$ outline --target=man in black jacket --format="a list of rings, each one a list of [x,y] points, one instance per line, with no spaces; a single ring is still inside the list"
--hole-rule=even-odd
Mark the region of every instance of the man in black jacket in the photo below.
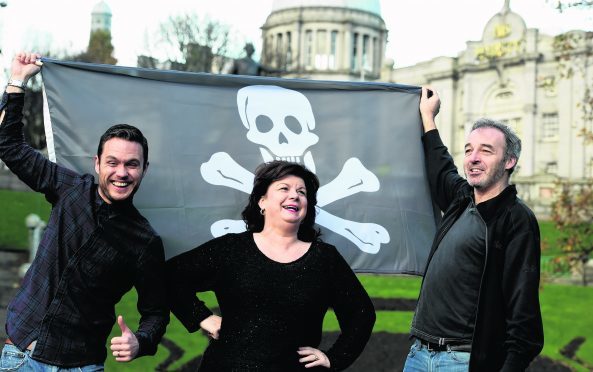
[[[169,313],[164,285],[164,252],[161,239],[133,205],[132,198],[139,187],[148,166],[148,141],[136,127],[123,124],[112,126],[101,137],[95,162],[98,185],[91,174],[82,175],[53,163],[29,146],[24,140],[22,117],[25,81],[40,71],[37,54],[18,53],[12,61],[11,77],[0,104],[0,159],[23,181],[34,190],[43,193],[52,206],[50,217],[35,258],[25,276],[21,288],[8,306],[6,328],[9,337],[5,342],[0,361],[0,369],[26,371],[45,371],[69,368],[85,371],[101,371],[107,354],[105,344],[116,319],[114,305],[134,286],[138,294],[138,310],[142,314],[137,332],[131,332],[121,315],[117,319],[122,334],[111,339],[111,353],[117,362],[126,362],[143,355],[154,355],[169,320]]]
[[[436,92],[423,86],[420,109],[424,130],[423,142],[432,197],[444,214],[431,249],[411,329],[411,335],[414,340],[403,371],[524,371],[543,346],[543,329],[539,301],[540,253],[540,237],[538,224],[533,213],[517,196],[515,186],[509,184],[509,179],[518,161],[521,149],[521,141],[507,125],[488,119],[481,119],[474,123],[466,141],[464,164],[465,179],[459,175],[451,157],[439,136],[434,120],[440,108],[440,99]]]

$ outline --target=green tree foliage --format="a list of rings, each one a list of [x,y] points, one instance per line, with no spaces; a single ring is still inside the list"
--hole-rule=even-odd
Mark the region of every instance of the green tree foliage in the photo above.
[[[560,182],[559,186],[560,190],[559,195],[553,205],[553,219],[557,228],[563,233],[558,241],[561,244],[564,255],[562,258],[573,267],[582,272],[582,281],[583,285],[587,285],[588,279],[586,276],[585,266],[593,252],[593,181],[590,179],[580,185],[576,185],[572,182],[564,181]]]
[[[590,172],[584,179],[575,181],[563,180],[558,181],[558,195],[552,206],[552,217],[558,229],[562,232],[562,236],[559,240],[564,254],[562,258],[575,269],[582,272],[583,285],[587,284],[585,265],[589,260],[593,252],[593,158],[588,166]],[[593,38],[593,32],[578,33],[571,32],[557,36],[554,41],[554,49],[557,55],[559,77],[566,79],[581,79],[586,83],[582,95],[578,99],[577,106],[582,114],[575,122],[568,124],[580,127],[579,134],[585,145],[591,146],[593,142],[593,80],[590,75],[593,58],[592,51],[583,47],[590,44]],[[593,2],[587,1],[579,1],[580,6],[592,6]],[[561,2],[566,4],[559,6],[567,6],[567,2]]]
[[[87,50],[79,55],[74,57],[74,60],[82,62],[106,64],[116,64],[117,60],[112,56],[114,48],[111,41],[111,35],[109,31],[103,30],[97,30],[91,33]]]

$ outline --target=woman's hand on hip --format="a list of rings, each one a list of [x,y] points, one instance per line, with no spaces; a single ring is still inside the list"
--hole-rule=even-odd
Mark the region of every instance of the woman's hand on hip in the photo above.
[[[304,364],[306,368],[310,368],[320,366],[327,368],[330,368],[330,363],[329,359],[324,352],[318,349],[310,347],[300,347],[297,352],[301,357],[298,361]]]
[[[207,333],[207,335],[213,339],[218,340],[219,336],[219,332],[221,327],[222,319],[219,315],[212,315],[200,322],[200,326],[202,330]]]

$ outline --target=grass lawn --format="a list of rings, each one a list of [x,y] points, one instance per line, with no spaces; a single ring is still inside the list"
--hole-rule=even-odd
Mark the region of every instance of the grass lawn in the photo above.
[[[392,298],[413,299],[417,299],[421,283],[421,278],[417,276],[401,276],[379,275],[367,275],[363,274],[358,276],[361,282],[371,297],[382,298]]]
[[[183,365],[192,359],[202,354],[206,347],[208,342],[207,337],[198,332],[189,334],[180,322],[172,315],[171,320],[166,332],[165,337],[171,340],[184,349],[184,355],[174,364],[170,366],[168,370],[174,370]],[[166,360],[169,355],[168,350],[160,344],[156,355],[152,357],[143,357],[128,363],[116,363],[113,358],[109,353],[105,366],[106,371],[154,371],[157,366]],[[116,315],[123,315],[127,325],[134,331],[137,327],[139,316],[136,309],[137,294],[134,289],[124,296],[116,308]],[[217,306],[217,302],[213,293],[209,292],[199,297],[211,308]],[[109,340],[113,337],[121,335],[118,325],[114,324]]]
[[[28,249],[29,245],[28,240],[28,231],[25,225],[25,220],[26,216],[32,213],[36,214],[43,220],[47,222],[51,206],[45,199],[43,195],[35,192],[29,192],[15,191],[0,189],[0,206],[2,206],[0,214],[0,247]]]
[[[545,342],[542,354],[554,359],[566,362],[572,366],[578,371],[589,371],[589,369],[579,368],[577,364],[570,362],[558,352],[573,339],[579,336],[586,337],[586,342],[580,347],[576,356],[593,366],[593,317],[591,313],[593,306],[593,287],[558,285],[546,284],[540,292],[541,309],[544,323],[544,332]]]
[[[541,307],[544,321],[545,345],[542,354],[570,365],[577,371],[588,371],[559,354],[560,349],[578,336],[586,337],[587,341],[581,346],[577,356],[593,366],[593,318],[589,315],[593,307],[593,287],[586,287],[546,284],[541,291]],[[371,297],[416,298],[421,278],[409,277],[368,275],[358,275]],[[185,350],[183,358],[169,368],[174,370],[202,353],[207,343],[207,338],[199,333],[189,334],[173,315],[165,337],[173,341]],[[413,314],[412,312],[378,311],[374,332],[384,331],[394,333],[408,333]],[[115,363],[110,356],[105,366],[107,371],[144,371],[153,370],[168,357],[168,351],[161,345],[156,357],[144,357],[125,365]],[[135,306],[136,298],[135,290],[125,296],[117,307],[117,313],[123,315],[131,329],[135,329],[138,319]],[[334,314],[330,311],[324,321],[324,331],[339,330]],[[216,300],[211,292],[202,297],[209,306],[216,306]],[[119,328],[115,324],[111,338],[119,332]]]

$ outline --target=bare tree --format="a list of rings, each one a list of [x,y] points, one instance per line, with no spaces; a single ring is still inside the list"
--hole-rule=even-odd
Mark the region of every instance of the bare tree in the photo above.
[[[230,37],[229,36],[230,29],[227,25],[209,19],[205,17],[201,18],[194,13],[189,13],[170,17],[160,25],[159,33],[152,47],[158,51],[159,56],[143,56],[138,59],[140,63],[156,66],[155,58],[163,57],[170,63],[170,68],[183,71],[204,72],[221,72],[227,62],[226,55],[228,51]]]
[[[45,136],[43,112],[43,99],[41,81],[40,75],[36,75],[31,80],[29,84],[29,88],[26,92],[26,98],[23,110],[23,119],[25,136],[29,144],[36,149],[45,149],[47,145]],[[114,64],[118,61],[112,55],[114,49],[111,40],[111,36],[108,31],[98,30],[91,33],[87,50],[78,54],[72,54],[66,51],[48,51],[40,53],[45,57],[67,60],[108,64]],[[33,48],[33,50],[41,50],[41,48]]]
[[[43,115],[43,97],[41,89],[41,80],[38,74],[31,79],[30,84],[30,89],[26,90],[26,97],[23,112],[23,120],[25,136],[28,142],[33,148],[40,149],[45,149],[47,145],[46,144]]]
[[[561,12],[567,9],[572,8],[580,8],[582,9],[593,8],[593,1],[589,0],[545,0],[550,3],[553,3],[557,9]]]
[[[23,120],[25,137],[28,143],[35,149],[42,150],[47,147],[44,126],[42,84],[41,73],[31,78],[28,84],[28,88],[25,92],[26,97],[23,109]],[[70,54],[65,51],[53,52],[48,51],[39,53],[45,57],[63,60],[76,60],[81,61],[80,56],[84,54]],[[34,48],[40,50],[40,48]]]

